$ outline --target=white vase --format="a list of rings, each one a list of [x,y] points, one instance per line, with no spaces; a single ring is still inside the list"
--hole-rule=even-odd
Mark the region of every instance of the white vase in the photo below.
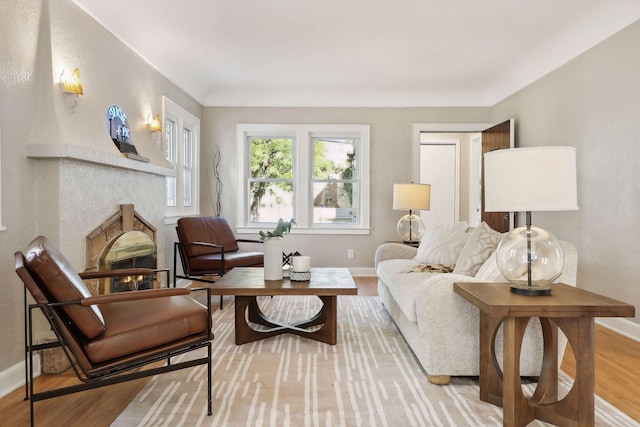
[[[282,255],[282,243],[281,238],[269,238],[264,241],[263,249],[264,251],[264,280],[283,280]]]

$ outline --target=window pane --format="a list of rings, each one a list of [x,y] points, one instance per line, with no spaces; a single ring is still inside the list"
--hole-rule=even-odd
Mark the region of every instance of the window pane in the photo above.
[[[167,187],[166,192],[167,196],[166,207],[177,207],[176,200],[176,177],[166,177],[166,184]]]
[[[277,222],[279,218],[292,218],[293,211],[293,138],[265,138],[249,137],[251,156],[251,172],[249,182],[249,214],[250,222]]]
[[[193,160],[193,154],[192,156],[193,148],[192,135],[190,130],[184,127],[183,132],[183,167],[191,168]]]
[[[355,148],[356,144],[356,139],[314,139],[314,179],[352,179],[356,177],[356,152]]]
[[[353,183],[337,182],[315,182],[313,185],[314,198],[313,203],[314,223],[353,223],[357,221],[357,206],[354,206],[354,202],[358,197],[353,193],[357,192],[357,184]]]
[[[192,173],[191,169],[184,168],[183,171],[183,206],[187,207],[191,207],[192,203],[192,181],[191,176],[192,178]]]
[[[173,120],[167,119],[165,123],[165,136],[166,150],[165,154],[168,161],[175,167],[177,163],[177,143],[176,124]]]
[[[259,178],[263,179],[276,178],[282,178],[291,179],[293,170],[293,139],[289,138],[251,138],[250,142],[251,150],[251,178]]]
[[[250,205],[250,222],[276,222],[281,218],[289,219],[293,217],[293,186],[292,182],[273,182],[255,181],[250,183],[250,192],[251,196]]]
[[[192,207],[192,176],[193,154],[193,144],[191,131],[187,128],[183,128],[182,134],[183,142],[182,146],[183,148],[182,164],[183,176],[182,184],[183,196],[183,207]]]

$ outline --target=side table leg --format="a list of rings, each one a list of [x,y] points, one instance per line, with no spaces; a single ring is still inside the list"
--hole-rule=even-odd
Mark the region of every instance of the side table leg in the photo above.
[[[568,343],[573,351],[576,362],[576,374],[573,386],[569,392],[562,400],[537,407],[536,415],[539,419],[561,425],[576,425],[580,427],[593,427],[595,422],[594,397],[594,389],[595,385],[594,372],[595,329],[593,317],[572,317],[570,318],[554,318],[553,321],[567,337]]]
[[[520,376],[520,356],[524,333],[530,318],[526,317],[509,317],[504,320],[503,337],[504,342],[503,363],[503,426],[524,426],[535,419],[535,408],[530,406],[523,394]]]
[[[480,400],[500,406],[502,406],[503,387],[502,380],[502,374],[495,353],[495,342],[497,333],[502,322],[502,318],[494,318],[483,312],[480,312],[479,351],[480,349],[479,364],[479,376]]]
[[[578,426],[582,427],[585,426],[589,427],[594,425],[595,421],[594,406],[594,395],[595,381],[594,372],[595,366],[594,361],[595,339],[594,317],[579,318],[578,323],[578,344],[574,349],[576,356],[576,384],[578,388]]]

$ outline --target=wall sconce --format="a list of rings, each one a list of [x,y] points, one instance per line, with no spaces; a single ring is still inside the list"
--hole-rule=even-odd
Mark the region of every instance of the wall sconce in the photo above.
[[[71,74],[67,74],[64,69],[60,76],[60,84],[64,93],[73,94],[83,95],[83,91],[82,84],[80,76],[80,72],[78,68],[75,68]]]
[[[159,114],[156,114],[155,117],[150,116],[148,122],[148,127],[150,132],[161,132],[162,130],[162,126]]]

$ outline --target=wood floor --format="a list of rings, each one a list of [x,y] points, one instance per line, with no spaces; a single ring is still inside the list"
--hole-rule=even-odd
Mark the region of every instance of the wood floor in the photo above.
[[[640,423],[640,343],[624,337],[599,326],[596,326],[596,358],[595,363],[596,393],[603,398]],[[72,427],[89,425],[98,427],[110,425],[145,385],[147,378],[48,400],[35,403],[35,409],[37,426],[50,426],[55,425]],[[0,400],[0,425],[21,426],[29,426],[29,402],[24,400],[24,391],[22,387]],[[34,382],[36,388],[41,390],[77,383],[76,375],[70,374],[61,375],[43,375]],[[376,279],[372,277],[357,277],[358,294],[368,296],[377,295]],[[575,364],[572,353],[567,351],[561,368],[571,376],[575,373]]]

